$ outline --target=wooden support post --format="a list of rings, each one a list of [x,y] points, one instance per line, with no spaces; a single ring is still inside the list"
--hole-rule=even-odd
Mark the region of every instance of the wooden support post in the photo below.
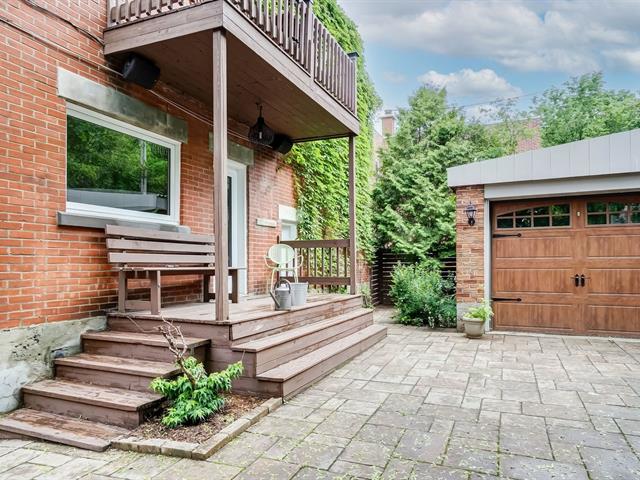
[[[355,135],[349,135],[349,167],[348,171],[349,181],[349,225],[350,241],[349,245],[350,251],[350,294],[355,295],[357,292],[357,253],[356,230],[356,169],[355,146]]]
[[[213,34],[213,131],[214,213],[215,263],[215,310],[216,320],[225,320],[229,319],[228,290],[228,231],[227,192],[227,58],[226,35],[223,30],[215,30]]]
[[[119,271],[118,278],[119,276],[118,283],[118,312],[123,313],[126,311],[128,283],[127,273],[124,271]]]

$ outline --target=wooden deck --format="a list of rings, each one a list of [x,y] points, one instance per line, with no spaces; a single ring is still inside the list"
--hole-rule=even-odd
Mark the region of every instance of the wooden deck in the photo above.
[[[234,324],[266,317],[282,315],[303,311],[349,298],[360,297],[342,294],[317,294],[309,295],[307,305],[299,307],[294,307],[289,311],[276,311],[271,296],[264,296],[251,298],[238,303],[229,303],[229,320],[220,322],[215,320],[215,303],[192,303],[168,306],[162,309],[161,315],[154,315],[148,310],[142,310],[123,313],[114,312],[110,313],[110,317],[118,317],[140,319],[152,319],[163,318],[183,322],[217,324]]]
[[[234,382],[234,391],[245,391],[267,396],[289,397],[317,380],[386,336],[386,327],[373,324],[372,310],[363,307],[361,295],[336,295],[311,295],[306,305],[287,311],[275,311],[270,297],[257,298],[230,305],[230,318],[224,321],[216,321],[214,303],[183,304],[164,308],[161,315],[152,315],[149,310],[123,313],[113,312],[108,315],[108,330],[100,332],[87,332],[82,335],[83,353],[55,360],[56,377],[23,387],[24,407],[0,419],[0,437],[39,438],[95,450],[103,450],[118,436],[140,424],[162,402],[163,398],[149,390],[149,381],[158,376],[168,378],[178,373],[164,338],[157,329],[164,319],[170,319],[181,328],[185,343],[191,355],[204,362],[208,371],[217,371],[236,361],[243,361],[244,375]]]

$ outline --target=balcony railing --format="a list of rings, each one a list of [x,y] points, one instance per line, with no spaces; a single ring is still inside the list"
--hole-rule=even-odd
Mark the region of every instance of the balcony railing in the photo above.
[[[310,0],[108,0],[107,18],[109,28],[137,21],[211,1],[224,1],[233,6],[276,46],[298,65],[336,100],[352,113],[356,115],[356,64],[314,14]]]

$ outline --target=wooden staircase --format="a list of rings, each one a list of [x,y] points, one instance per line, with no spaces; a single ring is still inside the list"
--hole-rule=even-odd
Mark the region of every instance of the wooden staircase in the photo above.
[[[24,407],[0,418],[0,438],[36,438],[97,451],[105,450],[114,439],[127,433],[144,421],[145,416],[156,409],[164,398],[150,391],[149,386],[152,379],[158,377],[169,378],[179,373],[167,348],[167,341],[160,335],[114,331],[89,332],[82,335],[83,353],[73,356],[54,360],[55,378],[25,386],[22,390]],[[184,338],[191,354],[201,359],[205,359],[210,340],[201,338]]]
[[[94,450],[105,450],[112,440],[143,422],[146,415],[158,407],[164,398],[148,390],[150,381],[157,377],[169,378],[179,373],[164,338],[158,334],[140,333],[141,328],[148,333],[161,324],[162,319],[147,312],[138,312],[131,314],[110,313],[108,317],[108,331],[88,332],[82,335],[83,354],[55,360],[55,378],[23,387],[24,408],[0,418],[0,437],[23,437],[43,439]],[[247,306],[244,311],[223,322],[208,319],[205,314],[213,305],[203,304],[165,309],[163,316],[181,327],[189,353],[204,362],[209,371],[224,369],[230,363],[241,360],[245,368],[244,375],[234,383],[234,390],[288,398],[386,336],[386,327],[373,324],[372,310],[363,308],[360,296],[328,296],[324,299],[314,301],[303,307],[284,312],[274,312],[268,301]]]

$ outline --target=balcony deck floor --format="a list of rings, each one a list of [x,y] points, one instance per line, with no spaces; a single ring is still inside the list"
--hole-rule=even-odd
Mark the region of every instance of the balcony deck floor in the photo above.
[[[152,315],[149,310],[129,311],[122,313],[115,311],[109,314],[113,316],[137,318],[141,319],[158,318],[162,317],[168,320],[193,323],[224,324],[230,324],[243,322],[285,313],[284,311],[276,311],[272,299],[268,296],[261,296],[247,299],[236,304],[229,303],[229,320],[220,322],[215,320],[215,303],[192,303],[173,305],[162,308],[161,315]],[[306,305],[298,307],[293,307],[291,311],[299,311],[326,303],[343,300],[354,296],[346,294],[309,294]]]

